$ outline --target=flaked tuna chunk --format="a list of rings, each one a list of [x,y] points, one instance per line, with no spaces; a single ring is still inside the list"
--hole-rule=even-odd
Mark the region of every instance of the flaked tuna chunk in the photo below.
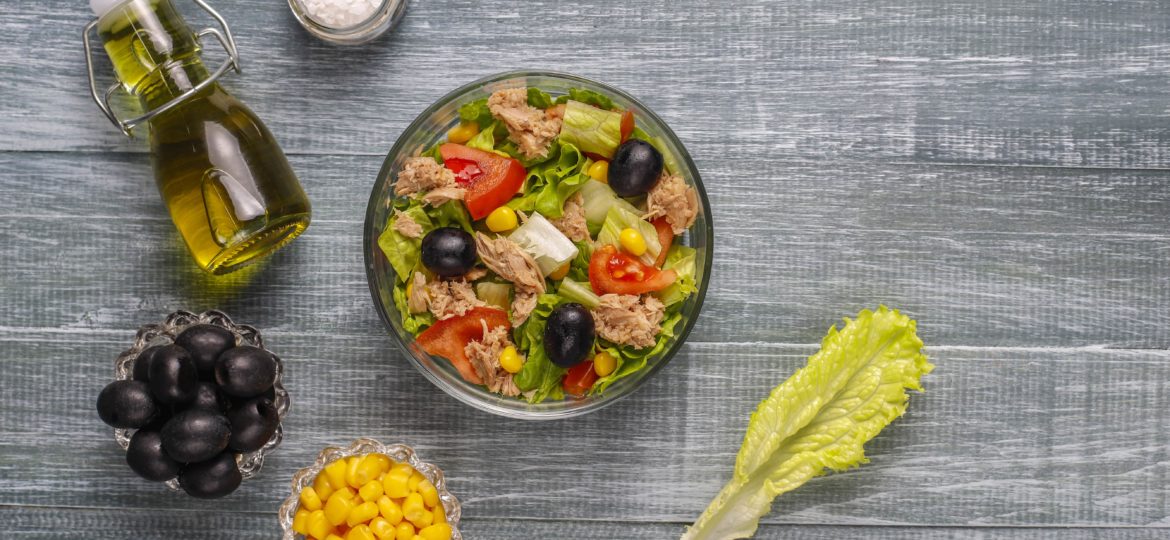
[[[423,232],[422,226],[415,221],[408,214],[395,210],[395,219],[393,227],[395,231],[408,238],[420,238]]]
[[[429,310],[440,320],[463,315],[474,308],[485,305],[475,294],[471,286],[467,281],[459,280],[440,280],[426,285],[428,296]]]
[[[664,304],[655,297],[648,295],[643,296],[607,294],[600,297],[600,305],[592,311],[596,326],[597,334],[608,341],[641,349],[653,346],[656,342],[665,310]]]
[[[395,185],[395,194],[401,196],[411,195],[426,192],[436,188],[455,186],[455,178],[453,172],[429,157],[413,157],[407,159],[402,169],[398,174]]]
[[[550,220],[554,227],[563,233],[571,240],[575,242],[590,240],[590,238],[583,205],[583,196],[579,191],[567,200],[563,208],[564,213],[561,218],[554,219]]]
[[[493,93],[488,100],[488,106],[492,116],[503,122],[509,133],[509,140],[516,143],[521,154],[528,158],[544,157],[548,154],[550,143],[560,133],[563,113],[558,114],[553,107],[546,111],[530,106],[527,101],[527,88],[504,89]]]
[[[680,235],[694,223],[699,211],[699,204],[696,191],[693,187],[688,186],[680,176],[668,174],[664,171],[658,182],[650,191],[647,198],[647,206],[648,212],[645,218],[652,219],[664,216],[675,235]]]
[[[411,314],[422,313],[428,311],[429,299],[425,276],[420,272],[415,272],[412,278],[412,282],[409,288],[408,300],[408,308]]]
[[[431,190],[422,195],[422,200],[427,204],[434,207],[438,207],[447,202],[454,200],[463,200],[466,191],[462,188],[446,186],[448,187],[439,187]]]
[[[512,325],[516,327],[525,322],[537,305],[538,294],[533,292],[517,290],[514,295],[513,301],[511,305]]]
[[[519,395],[520,391],[513,381],[513,376],[501,367],[499,360],[500,354],[506,347],[513,346],[508,337],[508,329],[505,325],[488,330],[486,322],[481,321],[484,326],[484,335],[482,340],[469,342],[465,347],[464,351],[471,364],[489,391],[511,397]]]
[[[477,253],[487,267],[504,279],[513,283],[518,291],[541,293],[545,292],[545,282],[542,273],[533,258],[525,252],[515,243],[504,237],[492,238],[481,232],[477,232],[476,237]]]

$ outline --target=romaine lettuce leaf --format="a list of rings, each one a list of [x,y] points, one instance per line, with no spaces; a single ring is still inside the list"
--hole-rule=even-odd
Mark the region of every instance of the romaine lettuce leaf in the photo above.
[[[566,103],[571,100],[576,101],[602,109],[611,111],[614,107],[614,103],[609,97],[595,91],[581,88],[570,88],[567,95],[560,96],[556,101],[557,104]]]
[[[586,241],[574,242],[578,250],[578,256],[571,262],[568,278],[578,282],[589,283],[589,268],[593,250],[592,242]]]
[[[677,278],[673,284],[659,292],[655,293],[667,308],[680,303],[684,301],[697,290],[695,279],[696,267],[696,250],[690,247],[682,245],[674,245],[669,250],[662,269],[671,269],[676,272]]]
[[[590,178],[584,170],[588,159],[573,144],[557,141],[551,147],[549,160],[529,168],[524,188],[525,195],[511,200],[507,205],[515,210],[530,212],[534,211],[553,219],[563,216],[564,202],[582,188]]]
[[[641,261],[648,265],[653,265],[663,248],[658,239],[657,231],[652,224],[644,220],[636,213],[629,210],[624,205],[612,205],[609,210],[597,239],[598,245],[609,245],[620,246],[620,232],[626,228],[634,228],[642,235],[646,245],[646,252],[640,257]]]
[[[538,297],[537,306],[527,320],[514,331],[514,341],[518,347],[527,357],[523,368],[514,377],[514,381],[518,388],[524,392],[529,402],[538,403],[546,399],[563,399],[562,379],[567,370],[556,365],[549,359],[543,345],[543,334],[549,317],[555,307],[565,301],[557,294],[543,294]]]
[[[407,281],[418,264],[420,259],[421,249],[421,238],[409,238],[397,232],[394,227],[395,222],[400,218],[395,214],[390,217],[384,230],[378,240],[378,245],[396,273],[399,282]],[[423,205],[415,203],[401,212],[415,221],[423,228],[424,232],[432,230],[434,226]]]
[[[404,329],[414,335],[417,335],[430,326],[434,324],[435,320],[434,316],[429,311],[418,314],[411,314],[409,310],[407,292],[406,294],[407,285],[401,282],[397,282],[392,294],[395,305],[398,311],[401,316]]]
[[[533,258],[544,276],[548,275],[575,259],[579,252],[577,246],[550,222],[539,213],[533,213],[526,222],[508,235],[508,239],[515,243],[525,252]]]
[[[540,109],[547,109],[553,105],[553,100],[550,95],[536,87],[528,87],[527,92],[527,103],[531,106]]]
[[[876,312],[863,310],[855,320],[846,319],[842,330],[831,327],[819,350],[802,368],[773,390],[752,415],[730,480],[695,523],[682,535],[683,540],[718,540],[749,537],[755,532],[760,518],[769,512],[773,499],[830,470],[839,472],[867,462],[862,446],[904,412],[908,401],[907,388],[921,391],[920,378],[934,369],[922,352],[923,343],[916,334],[916,321],[882,305]]]
[[[466,146],[488,152],[495,152],[496,140],[494,134],[496,123],[493,122],[485,127],[464,145]]]
[[[463,122],[474,122],[481,126],[488,126],[493,122],[493,118],[487,104],[488,98],[482,98],[462,105],[458,110],[460,118]]]
[[[571,99],[566,105],[560,136],[561,140],[574,145],[584,152],[588,152],[609,158],[613,156],[621,140],[621,113],[594,107]]]
[[[682,314],[674,313],[669,315],[663,320],[656,344],[652,347],[644,349],[637,349],[627,346],[619,346],[603,341],[601,347],[617,361],[615,370],[610,374],[597,380],[589,392],[595,394],[600,393],[616,381],[644,369],[650,359],[662,354],[676,334],[678,325],[682,320]]]

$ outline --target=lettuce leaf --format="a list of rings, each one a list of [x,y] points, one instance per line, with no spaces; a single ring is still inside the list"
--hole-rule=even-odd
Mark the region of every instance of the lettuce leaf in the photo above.
[[[494,133],[497,124],[494,122],[485,127],[464,145],[466,146],[488,152],[495,152],[496,141]]]
[[[629,210],[627,206],[619,205],[611,205],[597,239],[598,245],[609,245],[620,246],[620,232],[626,228],[634,228],[642,235],[646,245],[646,251],[639,259],[647,265],[654,265],[657,258],[663,247],[658,239],[657,231],[652,224],[642,219],[637,212]]]
[[[418,314],[411,314],[409,310],[407,293],[405,284],[399,283],[395,288],[392,294],[395,305],[401,316],[404,329],[414,335],[417,335],[427,328],[435,323],[435,316],[428,311]]]
[[[378,240],[378,245],[396,273],[399,282],[403,282],[409,279],[413,271],[419,263],[421,254],[421,238],[409,238],[396,231],[394,226],[399,217],[396,213],[390,217],[385,228]],[[416,203],[401,211],[404,215],[408,216],[420,225],[425,233],[435,228],[422,203]]]
[[[668,308],[684,301],[697,290],[695,279],[696,267],[696,250],[690,247],[681,245],[673,245],[667,253],[667,257],[663,265],[663,269],[672,269],[676,272],[677,278],[673,284],[659,292],[655,293],[664,304]]]
[[[550,95],[538,88],[532,87],[528,87],[527,92],[527,102],[530,106],[541,109],[547,109],[553,105],[553,100]]]
[[[603,341],[601,347],[617,361],[615,370],[610,374],[597,380],[589,392],[593,394],[601,393],[609,386],[620,379],[640,371],[645,368],[649,360],[662,354],[676,334],[676,330],[683,317],[677,312],[669,315],[663,320],[656,344],[652,347],[644,349],[637,349],[627,346],[619,346]]]
[[[507,205],[515,210],[530,212],[534,211],[553,219],[563,216],[564,202],[582,188],[590,178],[586,172],[587,157],[574,145],[557,140],[551,147],[548,160],[528,169],[523,196],[511,200]]]
[[[514,331],[514,341],[518,347],[527,357],[523,368],[514,377],[514,381],[518,388],[523,391],[530,403],[538,403],[546,399],[563,399],[562,379],[567,370],[556,365],[549,359],[543,345],[543,334],[549,317],[556,306],[565,300],[556,294],[543,294],[538,297],[537,306],[527,320]]]
[[[682,535],[683,540],[748,538],[756,531],[759,519],[769,512],[773,499],[830,470],[839,472],[867,462],[862,446],[904,412],[908,401],[907,388],[921,391],[920,378],[934,369],[922,352],[923,343],[916,334],[916,321],[882,305],[876,312],[863,310],[855,320],[845,319],[843,329],[831,328],[818,350],[803,367],[772,391],[752,413],[731,479],[694,524]]]
[[[594,107],[571,99],[567,103],[562,123],[560,138],[566,142],[573,144],[582,151],[599,155],[608,159],[613,156],[621,141],[621,113]]]
[[[578,256],[571,262],[568,278],[578,282],[589,283],[589,268],[593,250],[592,242],[586,241],[574,242],[578,250]]]
[[[571,100],[576,101],[602,109],[611,111],[614,107],[614,103],[609,97],[595,91],[581,88],[570,88],[567,95],[563,95],[557,98],[556,103],[560,104],[565,103]]]
[[[493,122],[493,118],[487,104],[488,98],[482,98],[462,105],[458,110],[460,118],[463,122],[474,122],[481,126],[488,126]]]

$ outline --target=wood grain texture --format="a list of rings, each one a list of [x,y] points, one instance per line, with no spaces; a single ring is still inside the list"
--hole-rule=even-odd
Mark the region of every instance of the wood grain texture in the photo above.
[[[870,465],[818,479],[778,500],[759,538],[1166,538],[1170,533],[1170,230],[1170,4],[1160,0],[962,0],[609,1],[417,0],[396,33],[363,48],[338,48],[311,40],[279,0],[218,1],[238,38],[246,72],[226,82],[276,132],[314,203],[314,223],[303,237],[261,267],[216,280],[199,273],[182,249],[156,194],[143,145],[121,138],[87,98],[79,33],[89,16],[84,1],[8,0],[0,4],[0,359],[0,518],[6,538],[271,538],[289,477],[322,447],[362,436],[407,442],[445,469],[465,509],[467,538],[672,538],[696,516],[729,475],[749,413],[767,392],[803,363],[833,321],[882,301],[916,316],[936,369],[905,415],[867,447]],[[549,424],[522,423],[477,413],[439,392],[405,362],[373,313],[362,266],[363,210],[382,157],[404,127],[433,100],[471,79],[518,67],[569,71],[619,86],[641,99],[675,128],[700,167],[714,210],[716,263],[706,309],[681,356],[628,400],[587,417]],[[173,310],[210,308],[261,327],[270,345],[286,359],[293,407],[284,444],[257,478],[228,500],[198,503],[135,478],[93,412],[93,400],[136,328]],[[180,0],[183,11],[205,24],[192,5]]]
[[[1000,0],[931,1],[751,0],[727,4],[702,0],[612,2],[602,1],[431,0],[414,2],[397,33],[368,47],[348,50],[316,42],[297,27],[283,1],[243,0],[218,5],[235,29],[247,71],[228,84],[260,113],[290,152],[380,154],[422,109],[449,90],[478,77],[509,68],[540,68],[573,72],[624,87],[665,117],[692,151],[726,145],[742,153],[774,159],[842,159],[1170,168],[1170,89],[1163,78],[1170,67],[1170,45],[1165,42],[1170,6],[1159,0],[1135,0],[1102,4],[1094,0],[1041,0],[1022,4]],[[89,15],[84,2],[10,0],[2,6],[6,31],[0,40],[5,56],[0,61],[0,149],[41,150],[142,149],[116,132],[87,99],[78,33]],[[192,5],[182,8],[200,22]]]

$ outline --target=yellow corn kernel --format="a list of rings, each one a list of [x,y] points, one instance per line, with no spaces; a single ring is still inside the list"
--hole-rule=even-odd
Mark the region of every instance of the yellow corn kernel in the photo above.
[[[372,502],[365,502],[352,508],[346,518],[346,522],[350,527],[354,527],[359,524],[367,523],[373,518],[379,515],[379,509],[376,503]]]
[[[514,210],[506,206],[500,206],[491,212],[486,220],[486,224],[489,229],[494,232],[505,232],[514,229],[518,226],[518,219]]]
[[[387,455],[375,453],[367,455],[366,459],[370,460],[378,465],[379,470],[383,473],[389,471],[393,463],[393,461]]]
[[[414,527],[409,522],[402,522],[396,526],[395,533],[395,540],[411,540],[414,535],[415,531]]]
[[[450,129],[447,133],[448,142],[459,144],[464,144],[474,137],[481,130],[476,122],[462,122],[457,126]]]
[[[345,478],[346,474],[347,464],[346,460],[340,459],[325,467],[324,473],[327,477],[330,484],[335,490],[346,486]]]
[[[301,507],[311,512],[322,508],[322,502],[315,489],[311,486],[307,486],[300,491],[299,499]]]
[[[608,174],[609,162],[604,160],[600,160],[593,163],[588,169],[587,174],[593,179],[603,183],[608,183]]]
[[[393,539],[395,532],[395,526],[383,517],[379,516],[370,521],[369,526],[372,533],[380,540],[389,540]]]
[[[405,519],[412,522],[421,517],[422,513],[426,511],[421,495],[413,491],[407,496],[402,505],[403,514]]]
[[[354,499],[357,495],[355,491],[351,487],[346,486],[334,491],[335,492],[328,497],[331,498],[335,495],[339,494],[345,498],[350,500]]]
[[[361,487],[362,483],[357,481],[358,468],[362,461],[362,456],[354,456],[347,459],[346,474],[346,485],[356,489]]]
[[[433,523],[433,513],[429,511],[424,511],[415,517],[417,518],[409,521],[418,529],[421,529],[430,525]]]
[[[620,233],[619,240],[623,248],[632,255],[639,257],[646,253],[647,248],[645,240],[640,232],[632,228],[625,228]]]
[[[324,511],[318,510],[311,513],[308,519],[307,528],[309,535],[318,540],[323,540],[332,533],[333,528],[326,518]]]
[[[596,374],[601,377],[604,377],[612,373],[616,368],[616,360],[609,354],[603,351],[596,354],[593,359],[593,364]]]
[[[360,524],[349,530],[345,537],[345,540],[376,540],[375,536],[371,529],[366,524]]]
[[[434,516],[433,523],[447,523],[444,505],[440,504],[431,509]]]
[[[396,463],[391,467],[391,471],[405,471],[407,475],[414,472],[414,469],[407,463]]]
[[[371,480],[361,487],[358,492],[359,495],[363,501],[376,501],[382,496],[384,491],[382,482],[378,480]]]
[[[397,525],[402,521],[403,517],[402,511],[400,505],[387,496],[383,496],[378,499],[377,503],[381,516],[392,525]]]
[[[338,492],[334,493],[326,503],[324,509],[326,517],[330,525],[335,526],[339,525],[344,522],[352,509],[358,505],[350,498],[345,497],[343,492],[339,490]]]
[[[450,540],[453,533],[451,526],[446,523],[436,523],[425,528],[419,531],[419,535],[425,540]]]
[[[408,480],[408,487],[411,492],[416,492],[420,483],[426,479],[420,472],[415,471],[411,475]]]
[[[412,469],[405,470],[397,468],[394,468],[383,477],[383,481],[384,493],[392,498],[399,498],[406,497],[411,491],[408,486],[408,482]]]
[[[323,540],[346,540],[340,536],[336,534],[330,534]]]
[[[567,262],[559,268],[550,273],[549,276],[552,280],[559,280],[564,279],[567,275],[571,268],[572,261]]]
[[[508,346],[500,353],[499,362],[502,368],[509,373],[518,373],[522,368],[524,364],[524,360],[520,356],[514,346]],[[432,485],[431,489],[435,489]]]
[[[326,474],[319,474],[313,483],[313,487],[319,499],[323,501],[327,500],[335,490],[335,488],[330,482]]]
[[[293,531],[304,536],[308,534],[308,522],[311,512],[303,508],[299,508],[295,513],[292,526]]]
[[[436,487],[428,480],[423,480],[419,485],[418,491],[422,498],[424,503],[427,507],[434,508],[439,504],[439,497]]]
[[[371,458],[365,455],[358,463],[354,470],[353,481],[357,483],[354,487],[355,489],[360,488],[372,481],[376,481],[381,476],[383,472],[380,461],[376,458]]]

